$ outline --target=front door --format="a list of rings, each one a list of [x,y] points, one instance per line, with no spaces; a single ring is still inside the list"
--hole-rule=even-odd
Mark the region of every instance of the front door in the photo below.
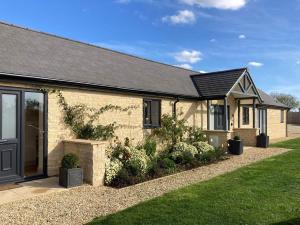
[[[21,167],[22,159],[20,149],[20,93],[12,91],[0,91],[0,183],[11,182],[21,180],[22,176]]]

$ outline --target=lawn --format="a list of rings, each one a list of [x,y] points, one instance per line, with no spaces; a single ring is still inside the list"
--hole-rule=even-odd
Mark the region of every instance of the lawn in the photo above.
[[[273,145],[280,147],[290,148],[294,150],[279,156],[273,157],[252,165],[213,179],[171,192],[160,197],[137,205],[115,214],[93,220],[90,224],[120,224],[124,225],[143,224],[206,224],[219,225],[224,224],[228,225],[245,224],[272,224],[277,225],[294,224],[300,224],[300,139],[296,139]]]

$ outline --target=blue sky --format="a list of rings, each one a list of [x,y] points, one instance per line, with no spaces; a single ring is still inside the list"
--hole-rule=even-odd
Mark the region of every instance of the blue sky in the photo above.
[[[32,0],[20,1],[1,1],[0,10],[0,20],[10,23],[106,47],[169,64],[187,67],[197,71],[213,71],[248,66],[257,85],[268,92],[276,91],[293,94],[300,97],[300,0],[281,1],[277,0],[110,0],[78,0],[66,1],[52,0],[38,1]]]

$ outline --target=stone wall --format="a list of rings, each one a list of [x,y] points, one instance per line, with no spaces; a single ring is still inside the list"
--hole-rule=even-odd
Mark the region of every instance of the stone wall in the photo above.
[[[277,139],[281,138],[286,137],[286,118],[287,110],[284,110],[284,121],[285,122],[281,123],[281,109],[276,109],[268,108],[267,111],[267,133],[269,137],[270,135],[270,139]]]
[[[228,145],[227,141],[232,138],[232,132],[230,131],[206,131],[208,130],[204,131],[207,136],[209,144],[213,145],[215,147],[220,147],[226,149],[227,149]]]
[[[108,142],[92,141],[75,139],[73,140],[63,140],[63,154],[73,153],[77,155],[80,160],[80,165],[82,169],[83,167],[84,180],[88,183],[94,186],[99,186],[104,185],[105,171],[105,159],[106,161],[105,151],[108,145]]]
[[[236,128],[235,130],[234,128],[233,136],[240,136],[241,140],[243,140],[245,146],[256,146],[256,136],[259,135],[259,129],[255,128],[239,128],[241,129]]]

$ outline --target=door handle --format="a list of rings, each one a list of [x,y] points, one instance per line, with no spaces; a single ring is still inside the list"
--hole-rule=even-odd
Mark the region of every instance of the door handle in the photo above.
[[[8,140],[2,139],[1,141],[0,139],[0,143],[4,143],[8,142]]]

